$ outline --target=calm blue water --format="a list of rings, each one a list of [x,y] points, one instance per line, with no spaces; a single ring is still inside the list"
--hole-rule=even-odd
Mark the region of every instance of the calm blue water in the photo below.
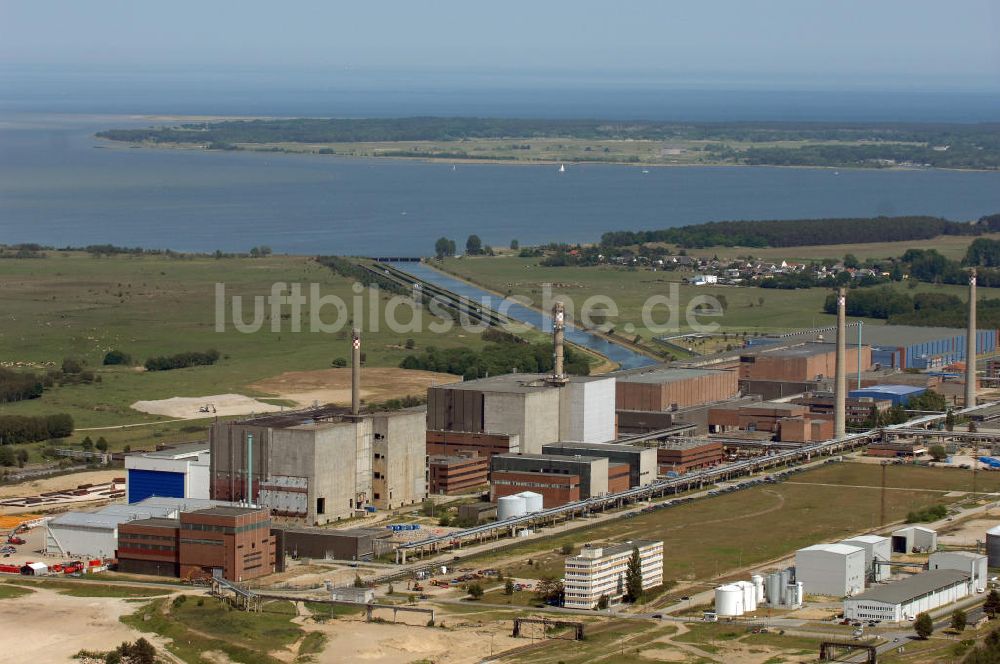
[[[427,282],[437,285],[456,294],[466,297],[494,311],[503,311],[509,318],[530,324],[540,330],[549,331],[553,328],[551,316],[492,294],[475,286],[435,270],[421,263],[409,262],[391,263],[397,268]],[[619,364],[621,368],[628,369],[653,365],[657,361],[571,325],[565,327],[565,337],[567,341],[593,350]]]
[[[563,175],[552,166],[460,165],[384,160],[351,160],[338,157],[108,148],[92,136],[100,128],[150,123],[123,118],[8,113],[0,116],[0,243],[35,242],[59,246],[101,243],[192,251],[243,251],[263,243],[280,252],[308,253],[429,255],[438,236],[452,237],[461,247],[467,234],[477,233],[489,244],[593,241],[607,230],[660,228],[712,220],[922,214],[968,219],[1000,211],[1000,173],[840,170],[718,167],[652,168],[648,174],[633,166],[570,165]]]

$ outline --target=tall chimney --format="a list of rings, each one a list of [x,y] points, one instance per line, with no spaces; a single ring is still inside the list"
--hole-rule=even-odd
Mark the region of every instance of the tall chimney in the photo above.
[[[965,408],[976,406],[976,363],[977,335],[976,290],[977,274],[975,268],[972,268],[969,275],[969,293],[966,362]]]
[[[252,491],[253,447],[253,433],[249,432],[246,435],[246,467],[244,497],[245,502],[250,507],[253,503]]]
[[[835,438],[843,438],[846,433],[846,292],[844,288],[840,288],[838,292],[837,307],[836,357],[835,366],[835,379],[834,434]]]
[[[553,307],[553,354],[554,358],[553,373],[553,380],[557,382],[561,382],[565,380],[564,366],[564,341],[565,313],[563,303],[557,301]]]
[[[352,389],[351,414],[358,415],[360,411],[360,382],[361,360],[361,349],[360,330],[357,328],[353,328],[352,333]]]

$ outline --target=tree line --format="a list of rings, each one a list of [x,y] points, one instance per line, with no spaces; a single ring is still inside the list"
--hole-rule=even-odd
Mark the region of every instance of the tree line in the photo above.
[[[624,247],[656,242],[674,244],[688,248],[701,248],[713,246],[779,247],[918,240],[925,240],[944,235],[977,235],[994,230],[992,217],[984,217],[980,223],[972,224],[928,216],[871,217],[817,219],[718,221],[657,230],[635,231],[616,231],[604,233],[601,238],[602,247]]]
[[[148,358],[144,365],[147,371],[159,371],[170,370],[195,366],[212,365],[216,363],[220,357],[219,350],[211,349],[202,353],[196,351],[180,353],[169,356],[161,356]]]
[[[889,324],[962,328],[967,323],[967,303],[955,295],[942,293],[919,293],[911,295],[889,287],[882,287],[862,290],[853,288],[846,299],[846,315],[888,320]],[[977,319],[982,328],[1000,328],[1000,298],[977,300]],[[824,301],[824,311],[829,314],[835,314],[837,310],[836,294],[829,294]]]
[[[53,414],[45,416],[0,415],[0,445],[6,445],[36,442],[56,438],[64,438],[72,435],[74,428],[73,418],[67,414]]]
[[[465,348],[442,349],[430,346],[421,354],[408,355],[399,365],[404,369],[414,369],[448,373],[462,376],[467,380],[508,373],[542,373],[551,372],[553,368],[552,346],[546,343],[529,344],[503,340],[489,342],[480,350]],[[567,373],[575,375],[589,375],[590,368],[586,356],[567,346],[564,350],[564,368]]]

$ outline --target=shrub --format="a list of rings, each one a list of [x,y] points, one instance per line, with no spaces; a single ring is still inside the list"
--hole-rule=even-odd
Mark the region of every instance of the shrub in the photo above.
[[[108,352],[107,352],[103,359],[103,365],[109,366],[116,365],[132,365],[132,358],[130,355],[119,350],[113,350]]]
[[[215,364],[218,360],[220,356],[219,350],[211,349],[205,352],[191,352],[181,353],[170,356],[165,356],[153,357],[146,360],[145,367],[148,371],[156,371],[169,370],[194,366],[211,365]]]

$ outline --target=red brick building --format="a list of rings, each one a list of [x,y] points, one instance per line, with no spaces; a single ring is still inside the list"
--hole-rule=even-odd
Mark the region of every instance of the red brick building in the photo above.
[[[630,489],[630,466],[626,463],[609,463],[608,478],[608,493],[614,493],[624,491]]]
[[[724,455],[724,447],[721,442],[706,440],[673,440],[668,438],[657,445],[657,464],[661,473],[674,472],[680,474],[696,469],[717,465],[723,461]]]
[[[428,485],[430,494],[451,495],[465,493],[487,484],[488,480],[489,462],[488,458],[475,456],[455,456],[435,455],[428,458]]]
[[[191,512],[182,512],[178,519],[145,519],[124,523],[119,526],[117,558],[120,570],[125,572],[191,578],[220,574],[228,580],[241,581],[277,572],[278,558],[268,512],[257,508],[220,506]]]
[[[426,452],[428,456],[474,455],[489,460],[493,455],[500,454],[516,453],[520,451],[520,440],[517,434],[464,432],[460,431],[427,430],[426,435]]]
[[[491,484],[491,501],[495,502],[501,497],[518,494],[528,490],[542,495],[544,508],[553,507],[581,499],[581,479],[579,475],[556,472],[533,471],[493,470]],[[627,480],[628,473],[626,465],[625,475]]]

